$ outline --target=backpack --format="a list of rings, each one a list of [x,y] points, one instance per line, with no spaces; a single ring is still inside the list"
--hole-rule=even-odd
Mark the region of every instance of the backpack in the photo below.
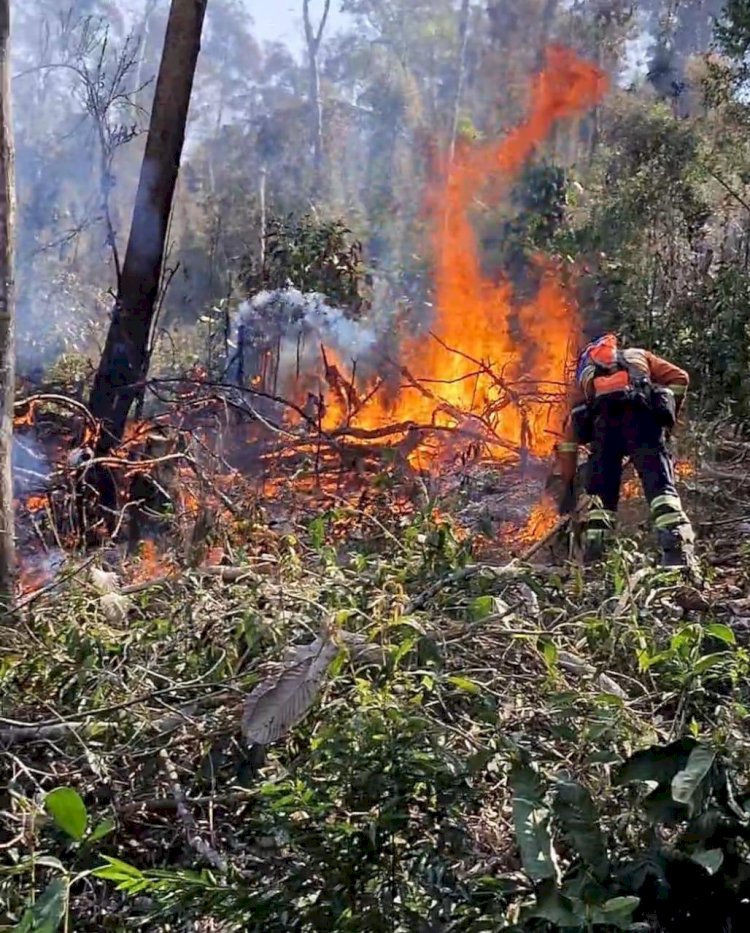
[[[587,401],[591,403],[604,396],[621,398],[625,400],[649,402],[651,384],[648,374],[628,359],[625,353],[618,346],[615,334],[607,334],[587,345],[579,357],[575,378]]]
[[[584,395],[585,401],[573,409],[570,416],[578,444],[588,444],[592,441],[596,402],[603,398],[616,399],[633,402],[650,408],[652,403],[652,386],[647,372],[627,358],[626,353],[619,348],[615,334],[608,334],[587,345],[579,357],[575,378]]]

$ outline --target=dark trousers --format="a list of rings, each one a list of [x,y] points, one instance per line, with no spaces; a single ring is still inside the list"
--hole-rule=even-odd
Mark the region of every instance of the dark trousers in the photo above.
[[[604,399],[598,402],[594,424],[594,433],[588,465],[587,491],[589,495],[599,497],[604,509],[615,513],[619,500],[624,458],[629,457],[638,475],[648,502],[665,495],[677,497],[673,459],[667,447],[663,429],[657,424],[648,408],[626,401]]]
[[[685,549],[692,546],[694,539],[692,527],[683,509],[675,484],[674,464],[666,442],[664,430],[657,424],[649,407],[632,401],[610,398],[597,402],[590,456],[587,466],[587,494],[601,503],[592,503],[584,520],[583,538],[585,553],[594,558],[600,556],[606,540],[613,530],[620,492],[624,459],[629,457],[635,468],[650,506],[651,518],[657,531],[664,554],[687,553]]]

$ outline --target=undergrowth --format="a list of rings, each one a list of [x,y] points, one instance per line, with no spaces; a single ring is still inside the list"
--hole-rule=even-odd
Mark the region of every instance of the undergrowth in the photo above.
[[[2,625],[0,659],[2,796],[0,800],[0,928],[22,930],[462,931],[747,929],[749,800],[745,777],[750,747],[744,726],[750,706],[748,636],[721,599],[709,599],[652,567],[641,546],[625,538],[599,570],[510,563],[501,569],[471,563],[471,541],[458,540],[449,521],[421,514],[393,523],[373,537],[333,541],[332,528],[347,521],[346,509],[283,537],[255,529],[261,543],[238,582],[222,583],[193,572],[135,595],[126,616],[115,620],[85,570]],[[244,697],[281,666],[290,648],[311,642],[325,622],[365,637],[370,651],[354,654],[343,640],[318,697],[305,720],[267,748],[246,744],[240,727]],[[733,596],[745,592],[749,563],[733,575]]]

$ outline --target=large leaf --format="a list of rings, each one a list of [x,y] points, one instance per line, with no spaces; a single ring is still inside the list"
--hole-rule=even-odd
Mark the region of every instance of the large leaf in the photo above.
[[[522,764],[515,764],[511,770],[509,778],[513,793],[512,807],[515,830],[524,869],[530,878],[535,881],[558,878],[558,870],[553,850],[549,828],[550,812],[544,801],[544,792],[538,775],[532,767]]]
[[[304,718],[316,699],[329,666],[340,650],[335,643],[324,635],[316,654],[311,653],[282,670],[280,674],[268,678],[257,685],[245,701],[242,723],[243,734],[248,744],[266,745],[276,741]]]
[[[67,882],[61,878],[56,878],[49,885],[30,909],[26,910],[20,922],[14,929],[14,933],[56,933],[65,915],[67,903]]]
[[[706,870],[709,875],[714,875],[719,871],[724,860],[724,852],[720,849],[713,849],[709,850],[699,850],[691,854],[690,859],[698,864]]]
[[[703,785],[711,770],[716,756],[714,751],[705,745],[697,745],[691,752],[685,767],[674,776],[671,786],[673,799],[689,807],[691,814],[695,812],[703,795]]]
[[[44,806],[53,818],[57,826],[68,835],[79,842],[85,834],[88,818],[86,808],[82,798],[73,788],[65,787],[59,787],[48,793],[44,801]]]
[[[736,637],[732,628],[722,623],[712,623],[706,626],[705,633],[727,644],[732,645],[736,644]]]
[[[537,901],[534,906],[524,911],[522,915],[523,920],[541,919],[546,921],[556,929],[567,928],[571,927],[577,929],[581,928],[583,918],[575,911],[573,903],[570,899],[564,896],[552,880],[546,880],[537,890]]]
[[[565,835],[582,860],[592,871],[597,879],[603,881],[609,873],[609,861],[604,840],[598,822],[598,815],[588,790],[576,781],[560,781],[556,784],[553,807],[555,815],[561,826]]]
[[[691,737],[686,737],[665,746],[655,746],[639,751],[625,761],[613,776],[613,785],[619,786],[635,782],[653,781],[659,784],[671,781],[675,774],[684,768],[691,752],[698,743]]]
[[[633,915],[640,903],[640,898],[633,896],[623,896],[612,898],[593,910],[591,920],[592,924],[601,924],[607,926],[613,926],[619,929],[626,930],[633,930]]]

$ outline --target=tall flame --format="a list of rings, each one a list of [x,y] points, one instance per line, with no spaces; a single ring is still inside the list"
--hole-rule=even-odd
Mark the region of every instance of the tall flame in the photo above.
[[[577,340],[579,325],[576,307],[553,267],[540,261],[541,283],[537,296],[525,305],[514,304],[512,287],[506,282],[497,283],[482,275],[477,237],[471,223],[470,208],[482,186],[491,181],[510,182],[559,120],[582,113],[602,98],[607,86],[605,75],[570,51],[555,47],[548,50],[546,68],[534,79],[528,119],[500,141],[459,149],[452,164],[429,194],[434,238],[437,311],[433,339],[410,342],[401,353],[410,373],[422,383],[422,389],[406,383],[390,403],[378,392],[349,420],[352,426],[370,429],[407,421],[423,424],[450,425],[456,423],[456,412],[491,413],[490,422],[497,436],[543,457],[554,445],[554,431],[560,427],[561,412],[539,403],[538,394],[545,384],[562,383],[571,343]],[[331,404],[324,420],[326,430],[339,426],[344,418],[342,405]],[[508,404],[507,383],[512,383],[512,404]]]

